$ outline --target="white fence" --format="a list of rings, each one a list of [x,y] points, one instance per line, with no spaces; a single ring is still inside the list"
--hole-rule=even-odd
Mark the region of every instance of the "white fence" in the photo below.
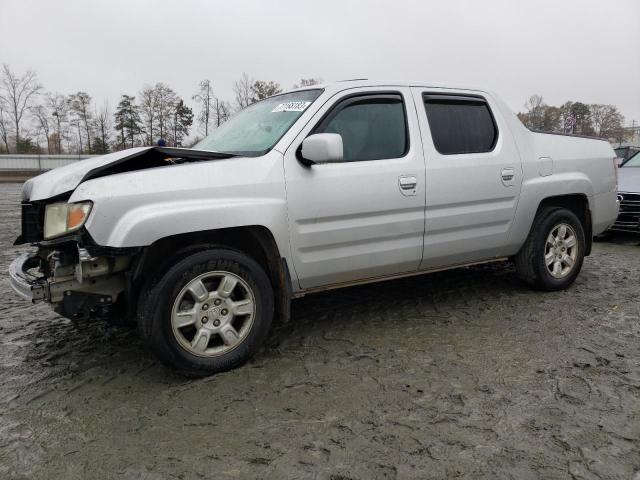
[[[61,166],[76,162],[83,159],[91,157],[96,155],[10,155],[0,155],[0,171],[43,171],[52,169]]]

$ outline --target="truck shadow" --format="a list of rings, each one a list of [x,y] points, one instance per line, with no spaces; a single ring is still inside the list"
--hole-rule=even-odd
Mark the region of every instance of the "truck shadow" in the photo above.
[[[282,349],[310,338],[321,344],[329,331],[338,325],[342,327],[356,326],[366,333],[368,328],[381,328],[380,334],[398,322],[409,322],[417,328],[429,330],[435,323],[449,323],[457,320],[452,312],[487,307],[503,298],[536,294],[518,281],[511,266],[507,264],[488,264],[397,280],[393,280],[312,295],[293,301],[291,320],[285,324],[275,324],[265,346],[250,363],[263,365],[278,359]],[[9,384],[18,381],[26,382],[22,388],[45,379],[47,384],[57,378],[94,376],[107,379],[117,376],[142,379],[147,383],[182,384],[187,380],[172,373],[160,364],[148,350],[138,335],[135,325],[125,326],[112,326],[98,321],[75,324],[54,314],[45,306],[39,305],[36,309],[36,318],[21,324],[13,322],[5,326],[2,332],[9,347],[0,354],[0,374]],[[349,340],[354,343],[367,342],[356,337]]]
[[[596,242],[601,243],[608,243],[622,245],[635,245],[640,246],[640,232],[636,234],[621,232],[607,232],[605,236],[596,237]]]
[[[361,323],[365,328],[368,320],[382,321],[386,327],[392,327],[394,323],[409,321],[419,325],[427,325],[434,322],[445,323],[456,320],[453,312],[459,310],[482,309],[504,299],[521,295],[534,296],[538,294],[518,279],[511,263],[502,262],[481,265],[352,287],[310,295],[294,301],[292,305],[292,319],[286,324],[276,324],[269,339],[268,348],[277,348],[291,336],[322,334],[322,330],[337,323],[343,326],[353,323]]]

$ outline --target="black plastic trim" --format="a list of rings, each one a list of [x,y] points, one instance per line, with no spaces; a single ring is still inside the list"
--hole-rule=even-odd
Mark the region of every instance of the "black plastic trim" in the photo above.
[[[444,101],[472,103],[483,104],[487,104],[486,98],[480,95],[474,94],[460,94],[438,93],[431,93],[427,92],[422,94],[423,101]]]
[[[31,201],[27,200],[21,202],[21,232],[12,245],[18,245],[28,243],[36,243],[44,240],[44,218],[46,205],[53,203],[65,201],[70,198],[72,192],[65,192],[44,200]],[[38,218],[33,219],[25,218],[31,215]]]

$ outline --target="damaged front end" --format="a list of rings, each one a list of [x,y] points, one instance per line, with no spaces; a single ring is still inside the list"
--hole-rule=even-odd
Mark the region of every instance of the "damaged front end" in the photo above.
[[[72,320],[95,318],[110,319],[115,316],[127,316],[130,309],[127,301],[129,280],[126,273],[130,268],[138,249],[118,249],[99,247],[83,227],[84,220],[68,230],[69,224],[51,239],[51,232],[46,232],[47,226],[53,223],[48,217],[60,216],[58,206],[75,205],[67,203],[69,195],[60,195],[44,201],[23,201],[22,206],[22,230],[14,245],[29,243],[37,247],[36,252],[22,254],[11,263],[9,270],[11,284],[15,292],[32,303],[43,301],[51,304],[56,312]]]
[[[126,315],[128,309],[127,298],[129,279],[127,275],[136,252],[119,249],[106,249],[92,245],[88,245],[84,238],[87,234],[81,234],[62,242],[43,242],[39,244],[37,252],[24,254],[15,259],[10,266],[11,283],[15,291],[24,298],[35,303],[41,301],[49,302],[59,314],[73,320],[92,318],[110,319],[114,314]]]
[[[236,154],[193,150],[180,148],[139,147],[81,161],[51,170],[24,183],[22,193],[21,232],[14,245],[30,244],[38,248],[34,253],[24,254],[15,259],[10,266],[10,280],[14,290],[22,297],[32,302],[49,302],[59,314],[71,319],[98,317],[111,320],[130,317],[135,310],[133,273],[141,260],[143,247],[113,248],[97,244],[85,226],[94,206],[91,199],[75,202],[70,201],[74,191],[84,182],[96,178],[156,168],[179,168],[182,164],[230,158]]]

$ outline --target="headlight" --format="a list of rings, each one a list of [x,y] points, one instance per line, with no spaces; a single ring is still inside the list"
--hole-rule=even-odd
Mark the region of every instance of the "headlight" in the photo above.
[[[68,203],[62,202],[47,205],[45,211],[44,234],[44,239],[49,239],[63,235],[79,229],[85,222],[88,217],[92,207],[92,202]]]

